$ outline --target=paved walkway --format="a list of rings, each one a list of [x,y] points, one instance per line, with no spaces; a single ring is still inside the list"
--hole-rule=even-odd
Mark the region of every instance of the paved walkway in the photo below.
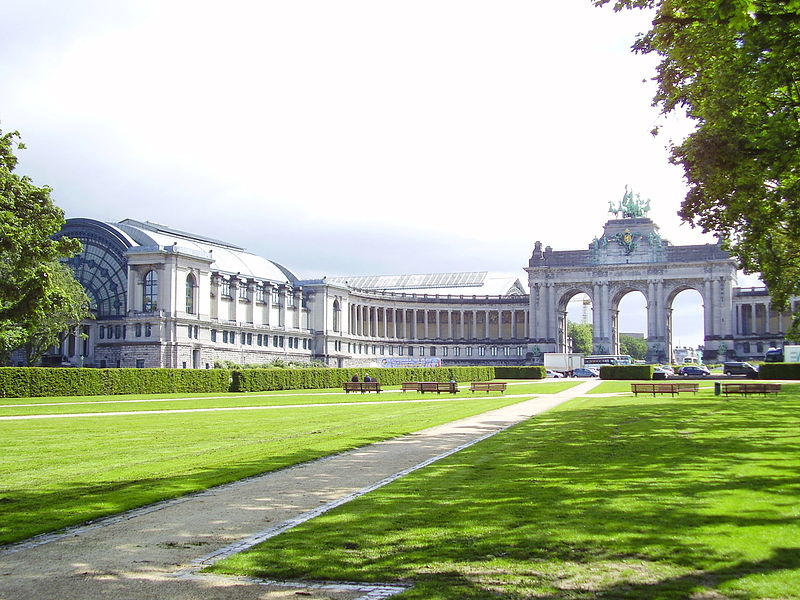
[[[584,394],[600,382],[592,379],[557,394],[533,397],[517,404],[355,450],[209,490],[172,501],[163,502],[52,535],[41,536],[0,550],[0,600],[52,599],[71,600],[111,597],[115,600],[188,599],[265,600],[300,597],[343,600],[386,598],[400,591],[401,587],[333,583],[301,586],[288,582],[265,582],[196,574],[202,566],[237,552],[357,496],[567,400]]]

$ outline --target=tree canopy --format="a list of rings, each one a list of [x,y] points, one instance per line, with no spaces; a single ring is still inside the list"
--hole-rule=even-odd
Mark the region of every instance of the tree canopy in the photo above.
[[[746,272],[760,272],[776,308],[785,310],[791,297],[800,294],[800,89],[800,0],[614,0],[614,9],[647,8],[656,11],[651,29],[639,37],[633,47],[635,52],[658,55],[661,59],[655,78],[659,86],[653,103],[665,113],[683,109],[696,126],[694,131],[680,143],[671,147],[671,162],[682,166],[689,189],[679,214],[683,220],[719,236]],[[800,318],[795,314],[793,336],[800,334]],[[605,5],[613,0],[593,0],[595,5]]]
[[[593,334],[592,324],[588,323],[580,323],[568,322],[568,335],[572,340],[572,352],[579,353],[592,354],[593,344],[592,346]]]
[[[629,355],[636,360],[644,360],[646,357],[648,349],[647,341],[644,339],[624,334],[620,334],[619,338],[620,348],[620,353]]]
[[[76,297],[74,282],[70,282],[59,260],[73,255],[80,250],[80,242],[70,238],[52,239],[52,235],[59,231],[64,222],[63,211],[54,205],[50,197],[50,187],[36,187],[29,178],[13,172],[17,164],[15,150],[24,148],[17,132],[6,133],[0,132],[0,360],[6,360],[11,351],[28,343],[35,331],[41,331],[41,325],[63,311],[66,303],[82,305],[82,317],[88,314],[84,295]],[[75,313],[71,312],[73,319],[60,324],[64,330],[74,322]]]

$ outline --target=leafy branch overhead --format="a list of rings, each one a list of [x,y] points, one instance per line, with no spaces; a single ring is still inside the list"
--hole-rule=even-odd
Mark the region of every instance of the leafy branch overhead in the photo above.
[[[746,272],[759,272],[769,288],[774,308],[786,309],[792,296],[800,295],[800,136],[800,0],[616,0],[614,10],[639,8],[655,10],[651,29],[639,37],[633,46],[634,52],[658,55],[661,59],[655,78],[659,85],[653,102],[665,113],[683,109],[697,127],[684,141],[671,147],[671,162],[682,166],[689,189],[679,213],[683,220],[719,236]],[[800,335],[800,317],[795,314],[794,336]],[[595,6],[609,4],[612,0],[594,0]]]

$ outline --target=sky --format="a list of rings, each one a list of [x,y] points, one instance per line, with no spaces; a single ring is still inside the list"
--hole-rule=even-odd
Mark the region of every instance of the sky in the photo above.
[[[651,217],[672,244],[709,243],[715,239],[681,222],[676,214],[686,190],[681,169],[668,163],[666,147],[690,131],[690,124],[678,116],[662,117],[651,104],[656,59],[630,53],[637,33],[648,30],[650,14],[593,7],[589,0],[561,0],[557,2],[466,0],[183,1],[114,0],[5,0],[0,8],[0,130],[19,130],[25,144],[17,171],[54,190],[52,196],[68,217],[87,217],[104,221],[145,220],[231,242],[283,264],[301,277],[489,270],[515,274],[526,284],[525,266],[537,239],[557,250],[586,248],[610,217],[608,202],[621,200],[626,185],[652,201]],[[676,340],[689,346],[703,342],[700,295],[685,291],[675,307]],[[622,330],[642,331],[644,299],[628,296],[621,314]],[[659,137],[649,134],[655,125],[663,127]]]

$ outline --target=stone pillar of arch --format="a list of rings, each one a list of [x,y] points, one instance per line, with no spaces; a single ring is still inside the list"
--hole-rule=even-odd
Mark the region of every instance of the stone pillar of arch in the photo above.
[[[703,298],[704,309],[703,322],[705,330],[704,346],[709,359],[724,355],[733,348],[733,317],[732,290],[737,265],[718,243],[689,246],[674,246],[660,236],[657,225],[647,217],[610,219],[605,225],[602,236],[595,238],[586,250],[554,251],[537,241],[527,268],[530,293],[528,331],[530,347],[543,352],[561,351],[567,345],[560,334],[564,297],[580,289],[591,297],[593,308],[593,345],[595,353],[618,352],[618,301],[627,291],[640,290],[646,298],[647,316],[648,358],[655,362],[668,359],[671,352],[672,321],[671,306],[676,295],[685,289],[695,289]],[[742,330],[752,329],[753,315],[741,313]]]

